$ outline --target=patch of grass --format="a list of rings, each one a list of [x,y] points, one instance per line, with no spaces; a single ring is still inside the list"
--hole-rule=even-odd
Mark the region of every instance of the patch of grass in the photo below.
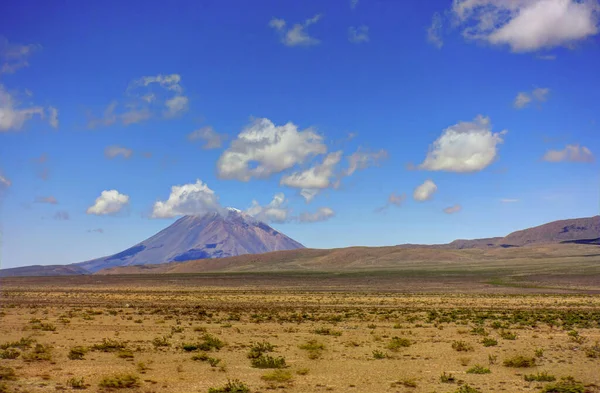
[[[454,393],[481,393],[481,391],[467,384],[467,385],[460,386],[458,389],[453,392]]]
[[[264,342],[260,342],[252,343],[252,344],[249,351],[247,355],[248,358],[252,359],[257,358],[264,354],[264,353],[273,352],[275,348],[275,346],[269,342],[263,341]]]
[[[518,355],[511,358],[505,359],[503,363],[505,367],[520,368],[525,368],[534,367],[536,364],[536,360],[534,357],[530,357],[521,355]]]
[[[251,363],[252,367],[264,369],[269,368],[286,368],[286,363],[284,357],[273,357],[269,355],[262,355],[257,358],[251,359]]]
[[[473,366],[466,371],[467,374],[487,374],[491,373],[490,369],[480,365],[478,365],[477,364]]]
[[[240,381],[236,379],[237,380],[229,380],[224,386],[216,388],[209,388],[208,393],[250,393],[250,389],[247,385]]]
[[[99,387],[103,388],[112,389],[121,389],[139,387],[139,379],[137,376],[130,374],[118,374],[110,377],[105,377],[99,382]]]
[[[584,385],[580,382],[569,376],[563,378],[558,382],[545,386],[539,393],[586,393],[586,389]]]
[[[322,352],[325,348],[324,344],[320,343],[316,340],[312,339],[303,344],[299,345],[299,349],[307,350],[309,359],[317,359],[321,357]]]
[[[328,327],[323,327],[314,330],[313,333],[321,335],[340,336],[342,335],[342,332],[340,331],[335,330]]]
[[[83,360],[85,355],[88,351],[88,349],[82,346],[78,346],[71,348],[68,355],[68,358],[72,360]]]
[[[585,352],[587,357],[596,359],[600,358],[600,344],[597,340],[595,344],[595,345],[585,348]]]
[[[27,349],[29,349],[35,342],[35,340],[29,337],[28,338],[22,337],[17,341],[5,343],[0,345],[0,349],[5,350],[9,348],[17,348],[22,350]]]
[[[473,351],[473,346],[468,343],[464,341],[454,341],[452,344],[452,348],[457,351],[460,352],[464,352]]]
[[[202,338],[203,341],[198,344],[198,349],[202,350],[203,351],[209,351],[213,349],[217,350],[217,351],[224,347],[225,346],[225,342],[224,342],[218,338],[209,334],[205,334]]]
[[[410,347],[412,343],[411,342],[411,341],[405,338],[395,337],[393,337],[389,343],[388,342],[387,348],[392,351],[398,351],[402,348]]]
[[[501,338],[505,339],[506,340],[516,340],[517,336],[516,334],[506,330],[502,330],[500,333]]]
[[[42,361],[48,361],[52,359],[52,355],[51,353],[52,347],[48,345],[36,344],[34,348],[29,352],[22,355],[22,357],[25,362]]]
[[[492,338],[487,337],[482,340],[482,344],[486,347],[496,346],[498,344],[497,340]]]
[[[20,351],[17,350],[13,348],[9,348],[5,350],[0,350],[0,359],[10,359],[10,360],[18,358],[20,355]]]
[[[440,382],[443,383],[450,383],[448,384],[454,383],[456,382],[456,378],[450,373],[446,374],[446,372],[443,372],[440,376]]]
[[[67,385],[73,389],[86,389],[88,386],[85,382],[83,377],[79,378],[75,377],[71,377],[73,378],[68,379],[66,383]]]
[[[171,345],[169,341],[168,342],[168,337],[164,336],[160,337],[157,337],[152,340],[152,343],[155,348],[164,347],[168,347]]]
[[[536,381],[537,382],[552,382],[556,380],[556,378],[552,375],[551,375],[546,372],[537,372],[539,373],[535,374],[524,375],[524,380],[530,382]]]
[[[104,338],[100,344],[95,344],[91,346],[91,350],[97,351],[108,352],[115,352],[126,348],[126,347],[125,343],[115,340],[107,338]]]
[[[9,368],[11,367],[0,366],[0,381],[3,381],[16,380],[16,374],[14,370],[15,369]]]
[[[373,350],[372,354],[374,359],[386,359],[388,356],[385,352],[378,350]]]
[[[274,382],[281,383],[290,382],[294,379],[290,371],[279,369],[277,369],[270,372],[266,373],[261,376],[261,379],[268,382]]]

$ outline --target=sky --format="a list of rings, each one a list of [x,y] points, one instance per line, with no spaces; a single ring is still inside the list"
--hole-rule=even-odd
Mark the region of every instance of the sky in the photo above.
[[[321,248],[448,242],[458,238],[492,237],[559,219],[592,216],[599,213],[600,191],[598,156],[600,149],[600,4],[594,0],[477,0],[395,1],[387,0],[277,1],[117,1],[89,2],[6,0],[0,14],[0,267],[81,262],[124,250],[173,223],[178,217],[235,207],[266,222],[308,247]]]

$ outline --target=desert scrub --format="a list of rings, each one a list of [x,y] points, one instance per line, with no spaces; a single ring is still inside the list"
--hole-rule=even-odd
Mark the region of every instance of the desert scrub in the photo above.
[[[321,335],[340,336],[342,335],[342,332],[340,331],[335,330],[328,327],[323,327],[314,330],[313,333]]]
[[[212,367],[216,367],[221,361],[221,359],[210,357],[207,353],[203,353],[205,352],[192,356],[192,360],[197,361],[201,361],[209,363]]]
[[[42,361],[48,361],[52,359],[51,351],[52,347],[48,345],[36,344],[34,348],[29,352],[22,355],[22,357],[25,362]]]
[[[306,375],[311,371],[307,368],[301,368],[296,371],[296,374],[301,375]]]
[[[139,387],[139,379],[137,376],[130,374],[118,374],[110,377],[105,377],[99,382],[99,387],[103,388],[112,389],[121,389]]]
[[[268,382],[275,382],[279,383],[290,382],[294,379],[290,371],[279,369],[277,369],[270,372],[266,373],[261,376],[261,379]]]
[[[373,350],[372,354],[374,359],[385,359],[389,356],[387,354],[382,351],[378,350]]]
[[[516,340],[517,336],[516,334],[509,331],[503,330],[500,333],[501,338],[502,338],[506,340]]]
[[[466,371],[467,374],[487,374],[491,373],[490,369],[480,365],[478,365],[477,364],[473,366]]]
[[[66,383],[67,385],[73,389],[86,389],[88,386],[85,382],[83,377],[79,378],[73,377],[69,379],[68,379]]]
[[[263,342],[259,342],[253,343],[252,344],[249,351],[247,355],[248,358],[252,359],[257,358],[264,354],[264,353],[273,352],[275,347],[274,345],[268,342],[264,341]]]
[[[448,384],[454,383],[456,382],[456,378],[450,373],[446,374],[446,372],[443,372],[440,376],[440,382],[443,383],[450,383]]]
[[[411,343],[411,341],[405,338],[395,337],[393,337],[389,343],[388,342],[387,348],[392,351],[398,351],[402,348],[410,347]]]
[[[597,340],[595,344],[595,345],[585,348],[585,352],[587,357],[597,359],[595,358],[600,358],[600,344]]]
[[[104,338],[100,344],[96,344],[91,347],[92,350],[96,351],[109,352],[113,352],[121,350],[126,348],[126,344],[117,340],[116,340],[105,338]]]
[[[471,345],[464,341],[454,341],[452,344],[452,348],[457,351],[460,352],[464,352],[473,351],[473,347]]]
[[[537,382],[552,382],[556,380],[556,378],[552,375],[551,375],[546,372],[539,372],[536,374],[532,374],[524,375],[524,380],[530,382],[536,381]]]
[[[229,380],[226,384],[221,387],[215,388],[216,387],[209,388],[208,393],[250,393],[250,390],[248,386],[239,380],[235,379],[236,380]]]
[[[82,346],[78,346],[71,348],[68,355],[68,358],[72,360],[83,360],[85,355],[88,351],[88,349]]]
[[[320,343],[316,340],[312,339],[314,340],[310,340],[303,344],[299,345],[299,349],[307,350],[308,352],[308,357],[311,359],[317,359],[321,356],[322,352],[325,348],[324,344]]]
[[[487,337],[482,340],[482,344],[486,347],[496,346],[498,344],[497,340],[492,338]]]
[[[152,343],[155,348],[164,347],[168,347],[171,345],[169,341],[168,342],[168,337],[164,336],[160,337],[157,337],[152,340]]]
[[[503,363],[505,367],[520,368],[525,368],[534,367],[536,364],[536,360],[534,357],[530,357],[521,355],[518,355],[511,358],[505,359]]]
[[[453,392],[454,393],[481,393],[481,391],[467,384],[467,385],[460,386],[458,389]]]
[[[204,334],[202,338],[203,341],[198,344],[198,349],[202,350],[203,351],[209,351],[213,349],[217,350],[218,351],[225,346],[225,343],[218,338],[209,334]]]
[[[274,357],[267,355],[262,355],[257,358],[251,359],[251,363],[252,367],[264,369],[269,368],[286,368],[286,363],[284,357]]]
[[[0,350],[0,359],[15,359],[19,357],[21,352],[13,348],[9,348],[5,350]]]
[[[563,378],[558,382],[545,386],[541,391],[541,393],[586,393],[586,389],[584,385],[580,382],[569,376]]]
[[[4,350],[10,348],[17,348],[22,350],[27,349],[29,349],[35,342],[35,340],[29,337],[25,338],[24,336],[17,341],[5,343],[1,345],[0,344],[0,349]]]
[[[14,369],[10,368],[11,367],[0,366],[0,381],[3,381],[16,380],[16,375]]]
[[[417,384],[416,379],[412,378],[404,378],[392,383],[391,382],[391,387],[399,387],[401,386],[409,388],[416,388]]]

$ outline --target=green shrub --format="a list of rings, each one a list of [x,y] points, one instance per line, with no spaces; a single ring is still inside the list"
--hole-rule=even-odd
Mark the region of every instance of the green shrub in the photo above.
[[[600,344],[597,340],[595,344],[595,345],[585,348],[585,352],[587,357],[592,358],[600,358]]]
[[[208,393],[250,393],[250,390],[248,386],[242,382],[236,379],[237,380],[229,380],[224,386],[217,388],[209,388]]]
[[[264,369],[269,368],[286,368],[286,363],[284,357],[274,357],[267,355],[262,355],[257,358],[251,359],[251,363],[252,367]]]
[[[556,378],[552,375],[551,375],[546,372],[537,372],[539,373],[535,374],[524,375],[524,380],[530,382],[534,381],[541,382],[552,382],[556,380]]]
[[[411,343],[411,341],[405,338],[395,337],[393,337],[387,346],[388,349],[394,351],[398,351],[402,348],[410,347]]]
[[[378,350],[374,350],[372,353],[374,358],[377,359],[385,359],[388,357],[387,354],[382,351]]]
[[[342,335],[342,332],[340,331],[335,330],[328,327],[322,327],[324,328],[319,328],[314,330],[313,333],[321,335],[340,336]]]
[[[558,382],[545,386],[541,391],[541,393],[586,393],[586,388],[581,382],[577,381],[572,377],[564,377]]]
[[[452,344],[452,348],[457,351],[462,352],[464,352],[473,351],[473,347],[471,345],[464,341],[454,341]]]
[[[139,386],[139,379],[137,376],[130,374],[120,374],[109,377],[106,377],[101,380],[98,386],[102,388],[115,389],[133,388]]]
[[[17,348],[22,350],[27,349],[29,349],[35,341],[34,339],[30,338],[25,338],[23,337],[18,341],[6,343],[0,345],[0,349],[5,350],[9,348]]]
[[[25,362],[40,361],[48,361],[52,359],[51,352],[51,346],[47,345],[40,344],[36,344],[34,348],[29,352],[22,355],[22,357]]]
[[[71,348],[68,355],[68,358],[72,360],[80,360],[84,359],[85,354],[88,352],[88,349],[82,346],[77,346],[72,348]]]
[[[100,344],[96,344],[91,347],[92,350],[96,351],[109,352],[113,352],[121,350],[126,348],[126,347],[125,343],[115,340],[107,338],[104,338]]]
[[[0,350],[0,359],[15,359],[19,357],[21,352],[13,348],[9,348],[5,350]]]
[[[446,374],[446,372],[443,372],[440,376],[440,382],[443,383],[454,383],[456,382],[456,378],[450,373]]]
[[[502,330],[500,333],[501,338],[505,339],[506,340],[516,340],[517,336],[516,334],[509,331]]]
[[[68,379],[66,383],[67,385],[68,386],[74,389],[86,389],[88,385],[85,384],[83,376],[82,378],[71,377],[73,378]]]
[[[266,353],[274,351],[275,346],[272,344],[265,341],[261,342],[253,343],[247,355],[248,358],[252,359],[257,358]]]
[[[262,379],[268,382],[277,382],[279,383],[290,382],[294,379],[293,378],[292,374],[288,371],[287,370],[277,369],[262,375],[261,378]]]
[[[525,368],[532,367],[536,365],[536,359],[532,357],[522,356],[523,355],[518,355],[508,359],[505,359],[503,363],[505,367],[521,368]]]
[[[209,351],[213,349],[217,350],[217,351],[224,347],[225,343],[216,337],[209,334],[205,334],[202,338],[203,341],[198,344],[198,349],[202,350],[203,351]]]
[[[487,337],[482,340],[482,344],[486,347],[495,346],[498,344],[497,340],[492,338]]]
[[[475,365],[466,371],[466,373],[471,374],[487,374],[491,373],[490,369],[488,368],[486,368],[480,365]]]

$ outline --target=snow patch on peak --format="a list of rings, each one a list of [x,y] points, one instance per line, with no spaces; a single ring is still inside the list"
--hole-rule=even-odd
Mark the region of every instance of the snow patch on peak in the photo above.
[[[226,209],[229,211],[238,213],[242,213],[242,211],[236,208],[232,207],[227,207]]]

